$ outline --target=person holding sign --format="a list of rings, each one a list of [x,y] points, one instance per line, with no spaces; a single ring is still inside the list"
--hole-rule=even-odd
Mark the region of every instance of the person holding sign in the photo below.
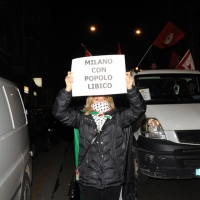
[[[97,138],[87,153],[79,169],[77,178],[83,200],[119,200],[120,192],[123,184],[125,180],[124,176],[126,161],[126,153],[125,136],[123,129],[138,120],[146,112],[146,104],[137,88],[133,84],[134,78],[129,74],[131,73],[127,71],[125,79],[127,91],[127,95],[130,105],[129,107],[119,110],[115,107],[114,102],[112,97],[108,95],[104,96],[89,96],[87,99],[85,108],[81,111],[70,106],[72,95],[72,91],[73,77],[72,72],[69,72],[65,79],[66,88],[60,90],[57,96],[54,104],[52,113],[59,121],[67,126],[70,126],[79,129],[79,143],[80,147],[79,158],[79,163],[86,150],[97,133],[100,132]]]

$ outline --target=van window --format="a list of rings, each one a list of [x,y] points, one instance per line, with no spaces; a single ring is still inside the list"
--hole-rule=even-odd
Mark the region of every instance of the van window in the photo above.
[[[13,128],[16,128],[26,124],[27,123],[25,110],[24,107],[19,91],[17,88],[12,88],[5,86],[5,91],[8,101],[8,102],[10,106],[11,113],[11,117],[13,120]]]
[[[12,130],[12,126],[11,119],[9,112],[9,111],[5,97],[4,93],[2,89],[2,88],[1,86],[0,93],[0,136]]]
[[[135,81],[136,85],[139,89],[143,89],[148,88],[150,93],[151,99],[146,101],[147,104],[165,104],[174,103],[199,103],[200,101],[200,76],[196,74],[179,74],[175,73],[177,74],[143,74],[139,75],[139,74],[135,76]],[[191,94],[188,89],[188,81],[192,81],[195,88],[194,92]]]

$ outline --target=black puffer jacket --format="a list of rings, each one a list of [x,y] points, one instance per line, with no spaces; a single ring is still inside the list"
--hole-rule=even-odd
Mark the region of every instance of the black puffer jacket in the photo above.
[[[79,183],[85,186],[91,186],[96,188],[101,189],[112,186],[116,186],[121,185],[124,181],[125,156],[126,152],[125,137],[123,130],[123,128],[129,126],[138,119],[145,113],[146,109],[146,105],[141,95],[137,89],[134,86],[132,90],[128,90],[127,95],[130,103],[130,107],[123,110],[119,110],[115,109],[105,114],[111,115],[113,119],[107,119],[105,123],[102,128],[102,131],[96,141],[91,147],[86,156],[81,166],[80,170],[80,179]],[[55,101],[53,109],[53,115],[62,123],[68,126],[71,126],[79,129],[80,133],[79,139],[80,147],[79,162],[89,144],[96,134],[97,130],[97,126],[91,115],[86,115],[82,112],[71,107],[69,107],[71,100],[71,92],[67,92],[64,88],[59,93]]]

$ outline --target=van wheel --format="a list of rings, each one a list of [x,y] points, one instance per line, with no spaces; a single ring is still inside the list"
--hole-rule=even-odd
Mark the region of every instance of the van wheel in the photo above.
[[[30,186],[31,188],[30,183],[30,181],[27,173],[25,173],[23,179],[22,187],[22,191],[21,195],[20,200],[31,200],[31,191]]]
[[[45,148],[44,146],[44,151],[47,152],[50,150],[50,139],[48,137],[46,140]]]
[[[140,165],[138,157],[138,153],[137,148],[133,146],[134,163],[134,172],[137,184],[146,184],[148,182],[149,178],[149,177],[143,174],[140,169]]]

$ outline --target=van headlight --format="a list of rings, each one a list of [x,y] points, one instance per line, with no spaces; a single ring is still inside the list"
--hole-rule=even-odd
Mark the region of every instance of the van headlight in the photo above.
[[[142,136],[147,137],[153,139],[166,139],[166,136],[162,127],[159,121],[155,118],[145,118],[142,123],[141,126],[141,132]]]

